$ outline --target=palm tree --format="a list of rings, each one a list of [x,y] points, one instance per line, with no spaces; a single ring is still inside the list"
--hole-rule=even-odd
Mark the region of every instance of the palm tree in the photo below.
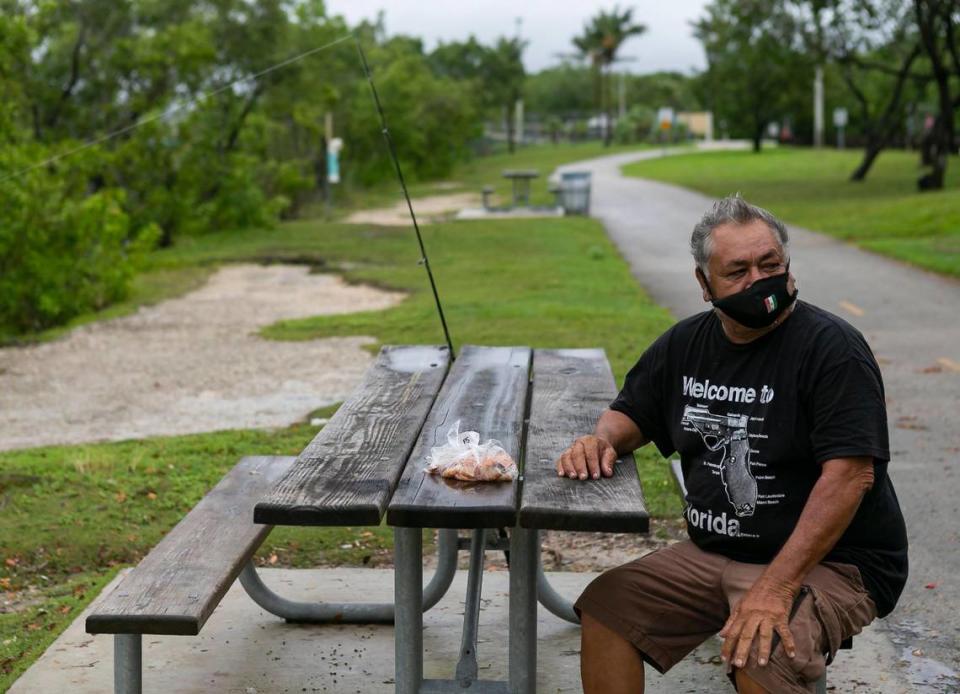
[[[642,35],[648,29],[645,25],[633,22],[633,7],[621,10],[616,5],[610,12],[601,11],[586,23],[582,34],[573,38],[573,43],[582,58],[589,58],[595,77],[595,99],[605,118],[604,143],[609,146],[611,140],[609,84],[610,66],[615,62],[618,50],[629,37]]]

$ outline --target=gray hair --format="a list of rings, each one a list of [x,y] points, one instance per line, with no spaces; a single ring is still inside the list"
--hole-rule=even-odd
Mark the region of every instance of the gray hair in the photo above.
[[[779,242],[785,261],[789,260],[789,240],[785,225],[768,211],[747,202],[738,193],[718,200],[694,227],[690,242],[690,249],[697,265],[705,275],[709,277],[707,268],[713,245],[712,232],[722,225],[733,223],[743,225],[759,219],[767,224]]]

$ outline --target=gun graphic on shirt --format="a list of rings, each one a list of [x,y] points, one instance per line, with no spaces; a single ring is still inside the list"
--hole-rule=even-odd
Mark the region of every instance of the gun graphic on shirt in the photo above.
[[[682,424],[693,427],[700,435],[706,447],[711,451],[723,450],[723,455],[720,465],[721,478],[728,499],[738,517],[752,516],[756,507],[757,497],[757,484],[750,469],[750,448],[747,430],[748,417],[744,415],[714,415],[706,408],[686,405],[684,409]]]

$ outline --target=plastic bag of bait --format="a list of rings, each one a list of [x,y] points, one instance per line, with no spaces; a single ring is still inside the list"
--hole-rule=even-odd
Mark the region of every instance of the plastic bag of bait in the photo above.
[[[509,481],[515,479],[518,473],[516,464],[512,458],[504,449],[499,441],[489,439],[481,445],[479,433],[474,431],[459,432],[460,423],[458,419],[447,433],[447,443],[441,446],[433,447],[427,459],[426,471],[431,474],[438,474],[446,478],[468,481]]]

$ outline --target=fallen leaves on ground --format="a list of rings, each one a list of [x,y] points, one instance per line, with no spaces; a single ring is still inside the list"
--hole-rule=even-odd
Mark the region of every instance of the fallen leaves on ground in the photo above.
[[[902,416],[897,419],[896,424],[897,428],[912,430],[928,430],[927,426],[919,422],[915,416]]]

